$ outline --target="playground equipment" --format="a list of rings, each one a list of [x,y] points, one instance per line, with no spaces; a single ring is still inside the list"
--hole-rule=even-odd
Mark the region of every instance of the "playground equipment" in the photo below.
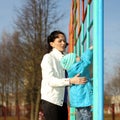
[[[89,47],[92,43],[94,48],[93,53],[93,120],[103,120],[104,118],[104,101],[103,103],[104,95],[104,21],[103,23],[104,17],[104,0],[72,0],[70,15],[69,32],[69,43],[68,52],[74,52],[78,55],[80,56],[84,51],[85,49],[89,48]],[[75,120],[75,108],[70,108],[70,120]]]

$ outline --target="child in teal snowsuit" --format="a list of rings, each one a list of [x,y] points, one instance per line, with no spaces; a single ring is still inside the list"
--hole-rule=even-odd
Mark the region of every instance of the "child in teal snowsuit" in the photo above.
[[[80,77],[86,77],[87,81],[85,84],[75,85],[71,85],[69,91],[70,106],[76,108],[76,114],[77,112],[76,119],[79,120],[92,120],[92,114],[91,109],[93,97],[93,90],[92,83],[90,77],[90,73],[88,68],[92,61],[93,54],[93,50],[91,46],[90,49],[86,50],[81,56],[80,58],[74,53],[70,53],[65,55],[61,60],[61,64],[64,69],[67,70],[68,76],[70,78],[71,78],[77,74],[80,74]]]

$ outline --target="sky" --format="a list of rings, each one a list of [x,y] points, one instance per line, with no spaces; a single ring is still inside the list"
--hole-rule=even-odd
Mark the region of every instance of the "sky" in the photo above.
[[[107,75],[107,80],[109,80],[116,74],[115,71],[118,65],[120,66],[120,15],[119,13],[120,9],[119,4],[120,6],[120,0],[104,0],[104,55],[105,61],[104,59],[105,73],[106,77]],[[14,21],[16,18],[16,13],[15,8],[19,8],[22,7],[24,0],[0,0],[1,4],[0,2],[0,40],[3,31],[12,32],[13,28],[12,28]],[[65,18],[59,26],[60,29],[67,34],[68,34],[68,29],[70,10],[71,0],[60,0],[59,3],[59,8],[61,12],[64,12],[65,16]]]
[[[13,29],[12,30],[13,23],[16,18],[16,10],[14,9],[21,7],[22,5],[22,1],[24,0],[0,0],[1,4],[0,2],[0,37],[1,39],[2,32],[5,31],[6,31],[11,33]]]
[[[103,0],[105,1],[104,4],[104,50],[105,62],[104,60],[105,66],[104,64],[105,68],[105,73],[107,77],[107,79],[111,79],[111,75],[112,77],[116,74],[117,66],[119,66],[120,68],[120,13],[119,15],[120,7],[120,0]]]

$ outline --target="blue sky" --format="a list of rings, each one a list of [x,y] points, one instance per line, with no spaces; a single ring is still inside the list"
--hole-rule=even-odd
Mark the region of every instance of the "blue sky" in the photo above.
[[[0,26],[0,37],[1,39],[1,35],[3,31],[11,32],[12,31],[13,21],[14,21],[16,17],[15,13],[16,15],[15,8],[22,6],[22,1],[24,0],[0,0],[1,4],[0,2],[0,23],[1,21]]]
[[[120,13],[119,15],[120,7],[120,0],[114,0],[116,1],[110,0],[103,0],[105,1],[104,6],[105,6],[104,11],[104,33],[105,49],[104,51],[105,55],[105,70],[107,73],[106,75],[109,80],[110,78],[110,77],[116,74],[115,71],[117,68],[118,65],[120,68]]]
[[[119,15],[120,7],[120,0],[104,0],[104,45],[105,65],[105,72],[106,73],[108,79],[110,79],[113,74],[114,76],[115,72],[116,66],[120,65],[120,13]],[[12,28],[15,18],[16,20],[16,15],[15,8],[19,8],[22,7],[24,0],[1,0],[0,7],[0,23],[1,21],[0,28],[0,38],[1,40],[1,35],[4,30],[8,32],[12,32],[13,29]],[[60,11],[65,13],[65,19],[59,26],[60,29],[67,34],[68,34],[68,25],[70,12],[70,8],[71,0],[61,0],[59,1]]]

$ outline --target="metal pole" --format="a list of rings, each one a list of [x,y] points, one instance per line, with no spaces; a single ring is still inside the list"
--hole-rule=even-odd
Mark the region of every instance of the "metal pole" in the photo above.
[[[93,48],[94,46],[93,54],[93,58],[94,56],[93,61],[93,120],[103,120],[104,118],[104,101],[103,103],[104,97],[104,27],[103,29],[104,25],[104,0],[94,0],[93,3]]]

